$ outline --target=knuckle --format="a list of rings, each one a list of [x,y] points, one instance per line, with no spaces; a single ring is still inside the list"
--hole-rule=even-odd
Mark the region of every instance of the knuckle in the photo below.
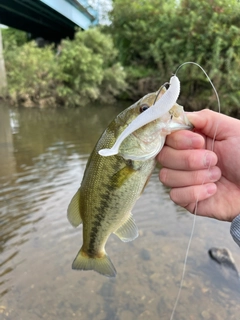
[[[192,179],[191,184],[195,185],[203,182],[204,180],[204,178],[202,176],[202,172],[198,171],[194,171],[190,174],[192,175],[191,179],[191,181]]]
[[[186,169],[191,169],[192,167],[192,162],[193,156],[192,155],[188,153],[185,158],[185,165]]]
[[[200,193],[198,188],[194,187],[196,188],[190,188],[189,192],[189,196],[191,200],[191,202],[195,202],[199,200]]]
[[[189,151],[191,152],[188,152],[185,158],[185,164],[187,168],[187,169],[191,170],[196,169],[198,165],[197,165],[199,161],[199,155],[195,152]]]

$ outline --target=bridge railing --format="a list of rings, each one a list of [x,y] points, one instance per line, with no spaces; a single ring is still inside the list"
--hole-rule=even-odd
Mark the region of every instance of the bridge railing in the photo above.
[[[69,2],[74,6],[77,8],[80,6],[86,13],[86,14],[90,16],[91,20],[95,22],[94,23],[95,25],[98,21],[98,11],[93,8],[89,3],[88,0],[66,0]]]

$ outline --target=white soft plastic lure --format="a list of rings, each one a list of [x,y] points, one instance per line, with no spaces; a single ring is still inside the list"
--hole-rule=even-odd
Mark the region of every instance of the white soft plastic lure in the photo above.
[[[124,131],[120,134],[112,148],[108,149],[101,149],[98,153],[102,156],[110,156],[118,154],[119,148],[124,139],[132,133],[143,126],[157,119],[167,113],[173,107],[177,100],[179,96],[180,92],[180,82],[177,76],[175,75],[170,78],[170,86],[169,88],[154,105],[149,108],[143,113],[142,113],[130,123]]]

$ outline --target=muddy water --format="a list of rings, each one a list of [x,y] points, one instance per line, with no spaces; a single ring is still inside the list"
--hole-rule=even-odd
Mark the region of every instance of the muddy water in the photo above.
[[[193,220],[193,216],[173,204],[169,199],[168,190],[159,183],[157,168],[144,193],[137,203],[133,211],[141,235],[132,243],[123,243],[112,234],[106,248],[118,272],[116,279],[109,279],[92,272],[72,271],[71,264],[81,244],[81,227],[73,230],[66,218],[66,212],[69,201],[79,186],[87,159],[99,135],[113,117],[120,112],[122,107],[92,107],[68,110],[9,109],[1,104],[0,112],[0,319],[23,320],[69,320],[73,319],[90,320],[104,320],[169,319],[176,297],[182,272],[184,258]],[[240,293],[238,282],[226,273],[215,263],[209,259],[207,252],[210,247],[229,247],[240,270],[240,250],[233,241],[229,233],[229,224],[198,217],[188,260],[184,285],[174,319],[182,320],[201,319],[239,319],[240,309]]]

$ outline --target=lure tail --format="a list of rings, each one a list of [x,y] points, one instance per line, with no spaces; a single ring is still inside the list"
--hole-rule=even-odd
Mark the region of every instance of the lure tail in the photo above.
[[[129,124],[124,131],[120,134],[112,148],[108,149],[101,149],[98,153],[102,156],[110,156],[118,154],[119,147],[124,140],[132,133],[143,126],[159,118],[168,112],[173,106],[176,102],[179,96],[180,92],[180,82],[176,75],[173,75],[170,80],[170,85],[169,89],[165,92],[155,104],[149,108],[143,113],[142,113]]]

